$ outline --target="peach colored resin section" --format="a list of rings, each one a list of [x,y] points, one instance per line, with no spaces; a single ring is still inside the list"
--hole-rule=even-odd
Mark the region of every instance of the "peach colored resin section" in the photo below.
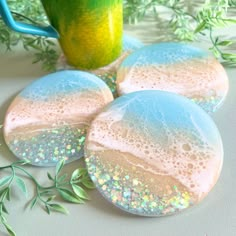
[[[107,104],[113,100],[112,93],[107,89],[99,92],[96,91],[88,93],[83,92],[77,93],[70,95],[63,95],[63,98],[58,97],[57,100],[54,100],[46,102],[34,101],[19,97],[16,98],[9,108],[7,114],[4,127],[5,138],[10,141],[11,139],[11,133],[15,133],[14,134],[13,138],[16,134],[16,132],[22,133],[22,135],[35,135],[39,132],[41,132],[42,128],[55,128],[64,124],[68,124],[74,127],[88,126],[96,114]],[[25,130],[30,131],[30,133],[26,133]]]
[[[204,59],[194,59],[173,64],[167,65],[148,65],[144,66],[136,64],[130,67],[121,67],[118,72],[117,79],[117,88],[120,95],[142,90],[160,90],[172,92],[185,96],[197,102],[195,103],[202,102],[209,103],[210,107],[214,99],[219,100],[213,109],[217,109],[227,94],[229,87],[227,74],[219,62],[213,58],[206,58]]]
[[[107,85],[97,77],[89,73],[77,71],[62,71],[50,74],[35,81],[21,92],[13,101],[6,114],[4,125],[4,136],[6,143],[11,151],[20,159],[28,159],[32,165],[47,166],[56,165],[59,160],[64,159],[68,162],[79,159],[83,156],[83,148],[87,129],[95,115],[100,112],[103,108],[113,100],[113,96]]]
[[[198,142],[188,136],[184,130],[169,130],[166,126],[166,133],[168,137],[170,145],[165,147],[153,137],[148,136],[148,129],[146,134],[138,131],[133,127],[129,127],[121,121],[122,115],[117,112],[113,113],[103,113],[96,118],[96,122],[93,122],[87,138],[88,142],[87,149],[91,150],[95,152],[114,150],[119,152],[123,157],[123,161],[129,165],[134,167],[141,168],[145,172],[147,171],[152,173],[157,178],[161,178],[163,179],[171,177],[184,186],[193,194],[196,203],[206,196],[218,179],[222,165],[222,154],[221,147],[213,149],[205,143],[202,148]],[[131,159],[127,153],[131,154],[132,158]]]
[[[116,100],[93,120],[87,134],[85,145],[85,154],[87,166],[92,179],[98,188],[106,198],[119,207],[132,213],[150,216],[172,214],[196,204],[206,197],[218,180],[223,165],[223,148],[221,138],[215,124],[205,112],[189,100],[181,96],[167,92],[149,90],[132,93],[122,96]]]

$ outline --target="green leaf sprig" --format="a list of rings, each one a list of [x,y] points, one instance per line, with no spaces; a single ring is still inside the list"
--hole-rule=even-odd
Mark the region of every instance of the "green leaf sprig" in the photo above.
[[[235,15],[236,9],[236,0],[207,0],[199,5],[197,2],[191,1],[187,5],[187,1],[181,0],[135,0],[137,1],[129,0],[124,1],[125,7],[124,12],[126,21],[130,23],[135,23],[142,19],[143,16],[153,11],[158,19],[163,16],[158,12],[159,7],[164,7],[169,11],[170,19],[167,20],[175,35],[177,40],[184,41],[193,41],[198,40],[200,36],[204,36],[208,37],[210,42],[213,45],[209,48],[216,57],[231,66],[236,66],[236,53],[230,52],[226,52],[229,46],[236,44],[236,40],[226,39],[220,39],[220,36],[214,36],[217,29],[226,27],[232,24],[236,24],[236,19]],[[234,12],[234,17],[229,16],[231,12]]]
[[[36,36],[32,36],[18,33],[13,31],[7,27],[1,19],[0,15],[0,47],[5,46],[6,51],[14,50],[14,47],[20,43],[23,45],[24,49],[28,51],[33,52],[34,56],[33,63],[41,62],[43,69],[50,71],[55,70],[56,64],[59,57],[58,46],[57,42],[44,37]],[[44,25],[48,24],[47,18],[43,10],[42,3],[38,0],[8,0],[8,4],[10,8],[15,20],[21,22],[30,23],[36,25]]]
[[[31,209],[35,207],[36,203],[42,206],[49,215],[52,212],[57,212],[65,214],[69,213],[67,209],[61,204],[55,201],[59,197],[67,202],[79,204],[83,204],[87,200],[89,200],[89,197],[87,193],[84,189],[84,187],[88,189],[93,189],[94,185],[89,177],[87,170],[84,168],[77,168],[68,179],[68,173],[62,174],[62,170],[66,162],[63,160],[58,163],[56,167],[56,172],[54,178],[48,171],[47,176],[52,185],[48,186],[43,186],[23,167],[30,162],[25,160],[20,160],[8,165],[0,167],[0,173],[6,170],[10,170],[10,174],[6,175],[0,179],[0,222],[6,229],[10,236],[16,236],[16,234],[8,223],[6,216],[9,213],[7,209],[7,202],[10,202],[12,199],[11,193],[16,185],[27,198],[28,192],[26,184],[24,180],[21,176],[22,174],[26,177],[31,180],[35,187],[35,194],[29,202],[29,205]]]

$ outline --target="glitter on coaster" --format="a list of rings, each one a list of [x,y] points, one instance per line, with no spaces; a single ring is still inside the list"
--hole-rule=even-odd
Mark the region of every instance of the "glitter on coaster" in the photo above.
[[[227,74],[221,64],[204,50],[186,44],[169,42],[167,43],[162,43],[146,46],[137,50],[126,58],[121,64],[117,72],[117,86],[118,94],[121,95],[142,90],[159,90],[177,93],[190,99],[202,107],[206,112],[211,113],[220,108],[227,95],[229,87]]]
[[[55,166],[59,160],[64,159],[69,163],[82,157],[84,152],[83,150],[87,129],[91,121],[94,117],[104,106],[114,100],[111,91],[104,82],[94,75],[84,72],[70,70],[50,74],[34,82],[26,88],[14,99],[7,112],[4,125],[4,135],[6,143],[12,152],[20,159],[24,159],[29,160],[32,165],[45,166]]]
[[[103,80],[108,86],[111,90],[113,94],[114,98],[118,96],[117,92],[116,83],[116,76],[118,67],[127,56],[134,51],[144,46],[142,42],[135,38],[124,34],[123,39],[123,51],[121,56],[116,60],[110,64],[104,67],[95,70],[87,71],[94,74]],[[76,69],[70,65],[67,64],[66,59],[63,54],[58,61],[58,67],[57,65],[58,70],[63,69]]]
[[[150,90],[128,94],[118,98],[109,105],[94,119],[89,128],[85,143],[85,161],[91,178],[102,195],[113,204],[123,210],[134,214],[146,216],[161,216],[174,214],[195,205],[205,198],[218,180],[223,165],[223,148],[221,138],[217,128],[209,115],[198,106],[184,97],[168,92]]]

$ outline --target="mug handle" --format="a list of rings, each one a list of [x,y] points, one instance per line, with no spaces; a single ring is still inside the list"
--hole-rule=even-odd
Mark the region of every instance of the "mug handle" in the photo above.
[[[13,30],[17,32],[28,34],[50,37],[55,38],[59,38],[59,35],[57,31],[51,26],[42,27],[24,23],[16,22],[12,16],[12,15],[7,4],[6,0],[0,0],[0,15],[7,26]]]

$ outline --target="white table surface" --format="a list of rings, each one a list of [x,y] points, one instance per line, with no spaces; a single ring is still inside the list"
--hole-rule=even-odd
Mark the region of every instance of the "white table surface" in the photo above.
[[[236,230],[236,131],[236,68],[232,69],[226,68],[230,82],[230,92],[223,106],[218,112],[212,116],[219,129],[222,136],[225,152],[224,163],[222,173],[218,182],[210,194],[200,204],[177,215],[173,216],[158,218],[147,218],[134,216],[123,212],[110,204],[95,190],[88,192],[92,200],[83,205],[78,205],[63,203],[71,213],[67,216],[55,213],[49,216],[39,207],[37,206],[32,210],[26,207],[26,203],[30,198],[34,190],[31,182],[26,180],[29,191],[29,196],[27,199],[15,189],[11,203],[7,205],[10,213],[8,217],[9,224],[12,225],[18,236],[49,236],[53,235],[62,236],[74,235],[83,236],[180,236],[236,236]],[[3,123],[4,116],[7,108],[16,94],[26,86],[39,77],[48,73],[43,71],[40,64],[32,64],[33,57],[29,54],[20,49],[19,52],[7,53],[0,52],[0,124]],[[157,24],[148,18],[145,22],[134,27],[129,26],[125,28],[131,35],[135,35],[146,43],[155,42],[160,34]],[[16,161],[16,159],[6,146],[0,131],[0,166]],[[47,175],[47,171],[54,173],[54,168],[49,168],[27,167],[27,170],[33,174],[42,184],[48,184]],[[70,173],[79,166],[83,165],[83,160],[68,164],[65,168],[65,172]],[[0,235],[3,236],[7,235],[0,225]],[[6,173],[0,172],[0,178]]]

